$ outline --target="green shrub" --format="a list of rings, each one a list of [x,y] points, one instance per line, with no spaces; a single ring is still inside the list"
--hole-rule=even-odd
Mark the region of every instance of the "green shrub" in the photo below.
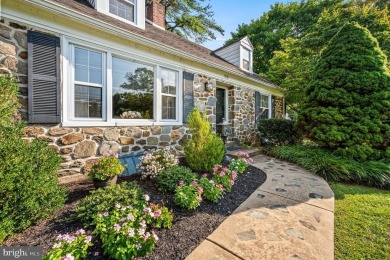
[[[197,181],[197,176],[189,168],[181,166],[174,166],[176,167],[169,168],[164,170],[161,174],[157,175],[156,179],[156,183],[158,188],[161,192],[175,191],[179,183],[179,181],[184,181],[185,184],[189,184],[193,181]]]
[[[61,160],[46,143],[36,140],[29,143],[25,140],[21,139],[22,133],[23,125],[17,125],[13,127],[0,127],[0,156],[1,160],[0,165],[0,243],[7,236],[20,231],[28,227],[39,220],[48,216],[58,208],[62,206],[65,201],[66,193],[63,189],[59,187],[57,172]]]
[[[217,184],[212,180],[210,180],[206,177],[202,177],[199,182],[199,187],[200,185],[203,189],[203,194],[202,194],[205,199],[214,203],[218,202],[222,197],[223,193],[224,193],[223,188],[221,185],[217,186]]]
[[[360,162],[347,158],[339,157],[320,147],[299,145],[295,146],[286,146],[278,147],[273,150],[274,155],[279,158],[295,163],[321,176],[328,181],[343,181],[354,182],[370,186],[374,186],[383,188],[390,187],[390,165],[386,163],[372,161]]]
[[[0,126],[9,126],[13,124],[15,120],[15,117],[17,113],[17,109],[19,105],[17,97],[18,92],[19,88],[15,78],[7,76],[0,76]]]
[[[204,171],[211,171],[214,165],[219,164],[222,162],[225,151],[224,143],[223,143],[222,139],[212,132],[210,123],[208,121],[205,115],[199,112],[199,111],[196,107],[190,114],[188,118],[188,126],[193,137],[184,145],[184,150],[186,159],[191,169],[199,172]]]
[[[193,210],[200,206],[201,200],[202,202],[202,198],[201,196],[203,192],[203,188],[199,186],[198,186],[197,182],[192,182],[191,184],[187,185],[183,183],[181,183],[179,187],[176,188],[174,196],[174,203],[180,207],[188,209]]]
[[[258,129],[260,133],[261,137],[261,141],[262,145],[270,145],[274,146],[296,144],[299,140],[299,135],[297,130],[295,126],[295,122],[291,120],[283,119],[278,119],[274,118],[272,119],[265,119],[259,120]]]
[[[141,189],[136,182],[126,182],[118,185],[112,186],[107,187],[103,189],[99,189],[94,191],[80,202],[76,210],[75,217],[84,223],[84,225],[89,226],[93,225],[94,216],[99,213],[109,211],[113,209],[116,204],[127,205],[137,205],[145,203],[142,190]]]
[[[103,181],[114,177],[122,173],[124,169],[124,167],[122,166],[117,154],[105,154],[103,157],[96,160],[96,163],[93,164],[90,172],[89,173],[89,177],[93,180],[101,180]]]
[[[170,210],[166,207],[162,207],[156,204],[150,203],[148,207],[143,210],[145,214],[145,218],[146,222],[152,226],[152,227],[161,229],[162,228],[170,228],[172,227],[173,215],[172,211]]]

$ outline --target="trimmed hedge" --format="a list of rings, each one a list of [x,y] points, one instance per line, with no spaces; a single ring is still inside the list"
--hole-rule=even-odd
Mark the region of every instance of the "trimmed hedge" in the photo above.
[[[277,147],[272,150],[272,154],[277,157],[297,164],[324,178],[326,181],[345,181],[350,182],[383,188],[390,188],[390,166],[389,164],[377,161],[359,162],[354,160],[337,156],[322,148],[313,146],[295,145],[297,146],[287,146]]]
[[[294,144],[298,142],[300,138],[297,130],[295,126],[295,122],[291,120],[283,119],[278,119],[274,118],[272,119],[265,119],[259,120],[258,129],[260,133],[261,143],[263,145],[269,145],[273,146],[286,145]]]

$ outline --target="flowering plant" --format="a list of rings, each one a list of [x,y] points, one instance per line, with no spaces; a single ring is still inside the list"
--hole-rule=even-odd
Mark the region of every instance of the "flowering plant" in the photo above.
[[[94,244],[91,243],[92,237],[86,235],[84,230],[80,229],[75,232],[75,235],[64,234],[64,235],[60,234],[56,239],[54,244],[48,253],[42,260],[74,260],[85,259],[87,255],[87,249]]]
[[[233,170],[241,174],[245,172],[249,165],[246,161],[240,158],[236,159],[232,159],[232,160],[228,166],[229,170]]]
[[[240,152],[237,152],[237,156],[241,158],[240,159],[244,160],[247,164],[249,164],[253,163],[253,159],[251,159],[248,153],[242,151],[238,151]]]
[[[160,207],[160,206],[156,204],[150,203],[149,207],[145,207],[143,210],[144,214],[144,218],[146,219],[146,222],[155,228],[171,228],[172,226],[173,216],[172,211],[171,211],[166,207]]]
[[[124,168],[121,164],[118,158],[118,154],[114,153],[112,153],[112,151],[107,152],[109,153],[105,153],[103,157],[95,161],[93,165],[89,174],[90,179],[104,180],[103,181],[110,178],[118,175],[122,173],[124,169]]]
[[[169,148],[164,149],[159,149],[150,151],[145,153],[140,159],[141,163],[136,167],[142,171],[142,178],[154,178],[161,172],[165,169],[177,165],[178,161],[176,157]]]
[[[220,165],[216,165],[213,169],[213,181],[218,184],[220,184],[224,187],[227,192],[230,192],[232,187],[234,184],[237,177],[237,172],[233,170],[230,170],[226,167],[224,167]]]
[[[122,206],[117,203],[113,211],[100,213],[96,217],[96,227],[94,232],[99,235],[99,236],[102,241],[103,252],[111,258],[116,259],[131,259],[138,256],[144,256],[150,253],[153,249],[158,239],[157,235],[153,231],[149,232],[147,230],[147,223],[144,217],[144,212],[131,206]]]
[[[203,189],[203,196],[205,199],[215,203],[219,201],[221,198],[224,192],[224,190],[223,186],[219,184],[219,185],[214,182],[213,180],[210,180],[205,176],[200,179],[199,184]]]
[[[180,181],[178,186],[175,191],[174,200],[175,204],[176,204],[181,207],[193,210],[200,206],[200,202],[202,201],[202,197],[201,196],[203,192],[203,188],[199,186],[197,182],[196,181],[190,182],[192,183],[188,185],[184,184],[184,181]]]

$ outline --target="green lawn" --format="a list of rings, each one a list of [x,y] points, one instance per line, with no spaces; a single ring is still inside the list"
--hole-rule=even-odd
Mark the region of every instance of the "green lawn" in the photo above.
[[[335,194],[336,201],[335,204],[335,255],[336,259],[379,259],[390,259],[390,191],[387,191],[355,185],[337,184],[332,184],[331,187]]]

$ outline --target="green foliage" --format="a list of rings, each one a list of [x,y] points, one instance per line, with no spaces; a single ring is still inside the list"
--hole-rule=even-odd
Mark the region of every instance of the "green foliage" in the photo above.
[[[0,76],[0,126],[11,126],[14,122],[15,115],[17,114],[18,102],[17,96],[19,89],[17,84],[16,79],[8,76]]]
[[[193,137],[184,145],[184,150],[187,162],[192,169],[199,172],[204,171],[211,171],[214,165],[221,163],[224,155],[225,149],[222,139],[212,132],[210,123],[208,121],[205,115],[200,113],[196,107],[190,114],[188,118],[188,126]]]
[[[249,165],[246,161],[241,158],[237,158],[239,159],[232,159],[228,166],[229,170],[239,172],[237,173],[243,174],[248,167]]]
[[[126,182],[118,185],[112,186],[107,187],[103,189],[99,189],[94,191],[88,196],[81,201],[78,206],[74,217],[83,222],[85,226],[91,226],[94,218],[98,213],[112,210],[116,206],[114,205],[118,203],[122,205],[132,205],[134,206],[145,203],[143,196],[143,192],[136,182]]]
[[[221,199],[223,194],[224,194],[223,188],[221,186],[217,186],[213,180],[210,180],[206,177],[202,177],[199,181],[199,186],[203,188],[203,194],[202,194],[205,199],[211,201],[211,202],[216,203]]]
[[[182,184],[178,187],[176,188],[174,196],[174,203],[179,206],[186,209],[193,210],[200,206],[202,199],[201,194],[202,196],[203,188],[199,186],[198,186],[197,182],[192,182],[192,183],[188,185]]]
[[[355,185],[338,184],[330,184],[335,196],[335,218],[334,222],[335,226],[334,230],[335,234],[335,258],[352,260],[359,259],[387,259],[390,251],[390,245],[388,242],[389,237],[390,215],[390,191],[387,191]]]
[[[295,122],[291,120],[282,119],[278,119],[265,119],[259,120],[258,129],[261,136],[261,140],[263,145],[287,145],[296,143],[299,139],[298,131],[295,126]]]
[[[331,41],[328,46],[322,53],[315,71],[314,77],[306,91],[306,97],[299,119],[299,124],[309,137],[321,145],[334,149],[354,149],[351,153],[355,159],[376,159],[373,149],[385,150],[383,146],[390,137],[390,78],[386,65],[386,57],[380,49],[378,43],[368,30],[355,23],[347,23]]]
[[[104,157],[97,159],[97,162],[93,164],[91,170],[89,174],[90,179],[102,180],[104,180],[103,181],[116,176],[122,173],[124,169],[116,155],[111,156],[107,155],[104,156]]]
[[[343,181],[359,183],[370,186],[374,186],[383,188],[390,187],[390,165],[386,163],[372,161],[362,162],[358,162],[354,160],[337,156],[326,150],[319,147],[298,145],[296,146],[286,146],[278,147],[273,150],[273,155],[281,159],[295,163],[305,168],[329,181]]]
[[[213,180],[217,185],[220,184],[223,186],[223,190],[229,192],[231,192],[231,190],[234,184],[237,177],[237,172],[234,171],[220,165],[216,165],[213,169]]]
[[[189,184],[193,181],[197,181],[197,177],[189,168],[181,166],[173,166],[175,167],[168,168],[164,170],[161,174],[158,174],[155,180],[158,188],[161,192],[174,192],[177,187],[179,183],[179,181],[183,181],[185,184]]]
[[[22,139],[23,125],[18,125],[11,127],[4,127],[0,126],[0,156],[1,160],[0,167],[0,243],[6,237],[22,230],[41,219],[50,215],[65,202],[66,193],[63,189],[59,187],[57,172],[61,160],[46,143],[36,140],[29,143]]]
[[[67,259],[82,260],[86,258],[88,252],[87,249],[93,245],[91,242],[92,237],[86,235],[84,229],[79,229],[81,230],[76,231],[75,235],[70,235],[66,234],[64,235],[60,234],[56,239],[54,244],[47,254],[43,258],[43,260],[50,260]],[[64,258],[67,256],[68,258]]]
[[[96,217],[96,227],[94,231],[102,241],[103,253],[113,259],[132,259],[138,256],[144,256],[150,253],[153,249],[158,239],[156,234],[147,232],[146,220],[143,212],[136,208],[131,206],[123,206],[117,203],[116,207],[109,211],[99,213]]]
[[[160,0],[160,3],[166,7],[166,30],[173,32],[184,37],[194,39],[198,44],[210,40],[216,40],[215,31],[223,35],[224,31],[221,26],[218,25],[213,18],[214,13],[211,9],[211,4],[203,5],[204,0]],[[151,0],[146,0],[146,5],[150,4]]]
[[[172,227],[173,215],[172,211],[171,211],[166,207],[162,207],[158,205],[150,203],[149,207],[144,209],[146,222],[155,228],[170,228]]]

